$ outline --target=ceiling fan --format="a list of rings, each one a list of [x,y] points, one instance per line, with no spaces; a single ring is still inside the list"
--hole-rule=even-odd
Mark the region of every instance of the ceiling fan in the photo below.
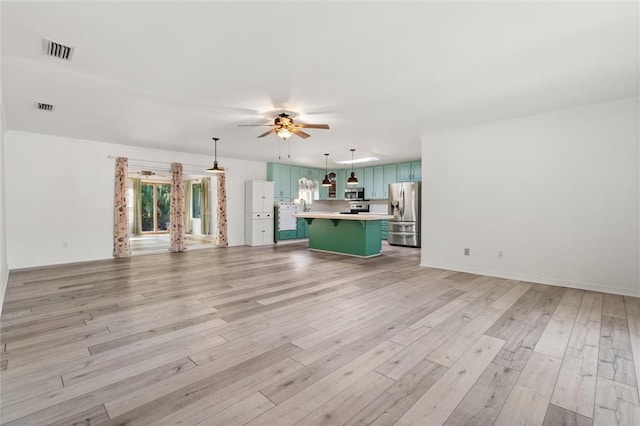
[[[273,128],[266,132],[258,136],[258,138],[266,136],[273,133],[277,134],[281,138],[286,140],[289,137],[294,134],[305,139],[311,136],[300,128],[326,129],[330,129],[328,124],[313,124],[295,123],[289,114],[283,112],[274,119],[274,124],[238,125],[241,126],[272,126]]]

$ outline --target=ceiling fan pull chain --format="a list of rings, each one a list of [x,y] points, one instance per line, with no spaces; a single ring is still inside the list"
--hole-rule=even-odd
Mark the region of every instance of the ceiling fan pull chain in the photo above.
[[[288,150],[288,159],[290,159],[290,141],[287,140]]]
[[[278,158],[280,161],[281,157],[281,140],[279,140],[278,143],[278,151],[279,153]]]

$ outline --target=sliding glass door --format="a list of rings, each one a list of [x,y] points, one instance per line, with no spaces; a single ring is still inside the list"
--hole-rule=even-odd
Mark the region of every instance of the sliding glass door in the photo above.
[[[141,188],[142,233],[164,233],[168,232],[170,224],[170,212],[171,190],[171,185],[162,183],[148,183],[142,182]]]

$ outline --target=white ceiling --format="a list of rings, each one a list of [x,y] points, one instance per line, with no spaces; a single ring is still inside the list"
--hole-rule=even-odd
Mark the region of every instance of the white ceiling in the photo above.
[[[349,159],[351,147],[359,154],[379,153],[385,163],[420,158],[420,136],[428,133],[638,95],[639,59],[638,2],[562,3],[322,2],[55,2],[6,2],[2,2],[2,84],[7,129],[213,155],[212,137],[219,137],[218,156],[277,162],[279,140],[275,135],[256,139],[267,127],[241,127],[237,124],[268,123],[283,109],[297,113],[299,122],[330,124],[331,130],[309,129],[310,139],[290,138],[291,162],[324,168],[324,152],[331,153],[330,159]],[[42,55],[42,36],[75,47],[71,63]],[[55,104],[53,114],[34,109],[36,100]]]

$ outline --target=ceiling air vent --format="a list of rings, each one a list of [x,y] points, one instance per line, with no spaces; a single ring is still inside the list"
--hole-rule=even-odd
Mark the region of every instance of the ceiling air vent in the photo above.
[[[74,48],[72,47],[61,44],[45,38],[43,38],[43,50],[46,55],[55,57],[70,61]]]
[[[54,110],[54,106],[51,104],[36,102],[36,108],[39,110],[48,111],[52,111]]]

